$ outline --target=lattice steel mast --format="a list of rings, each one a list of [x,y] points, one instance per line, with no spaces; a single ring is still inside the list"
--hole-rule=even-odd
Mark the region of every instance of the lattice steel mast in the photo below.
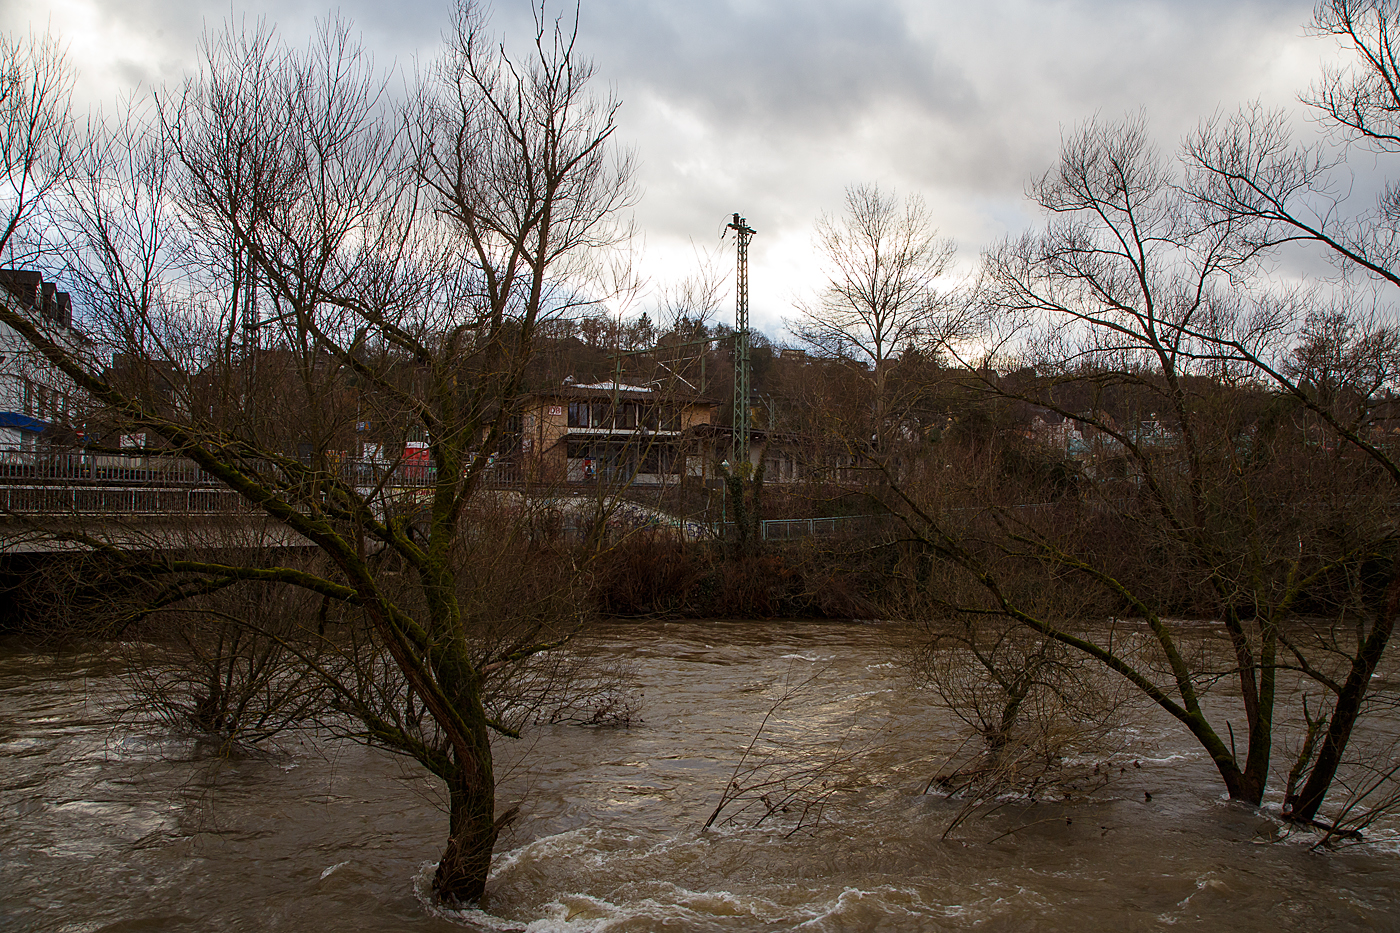
[[[735,212],[727,228],[736,231],[737,247],[735,361],[733,411],[732,463],[740,475],[746,475],[750,467],[750,423],[749,407],[751,387],[747,245],[756,231],[747,225],[746,219]]]

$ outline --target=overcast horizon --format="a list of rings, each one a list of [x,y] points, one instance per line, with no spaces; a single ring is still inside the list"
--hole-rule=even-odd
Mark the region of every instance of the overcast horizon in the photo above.
[[[612,87],[623,102],[618,140],[637,151],[642,197],[636,209],[641,273],[657,289],[694,271],[704,256],[731,270],[732,240],[722,249],[719,234],[735,210],[759,231],[751,247],[751,303],[754,325],[779,341],[795,300],[816,293],[821,265],[812,245],[813,223],[822,212],[839,213],[847,186],[872,182],[902,195],[921,194],[942,234],[956,240],[961,269],[972,269],[982,248],[1036,224],[1039,217],[1023,196],[1027,181],[1053,164],[1062,134],[1095,115],[1111,120],[1141,111],[1164,153],[1203,118],[1253,100],[1292,111],[1298,132],[1309,132],[1298,96],[1339,53],[1335,40],[1308,35],[1312,3],[1064,0],[1048,4],[1014,0],[980,5],[892,0],[856,4],[834,0],[669,4],[638,0],[592,0],[581,5],[580,46],[595,61],[601,89]],[[61,37],[78,72],[77,97],[81,110],[179,81],[196,67],[198,36],[233,15],[266,18],[290,44],[301,44],[316,19],[335,9],[354,24],[382,67],[394,62],[406,72],[435,56],[453,7],[447,2],[411,2],[391,7],[360,0],[329,7],[305,0],[234,4],[161,0],[10,0],[0,12],[0,30],[52,32]],[[525,0],[497,0],[491,23],[510,43],[530,35],[531,7]],[[725,298],[718,320],[732,322],[732,297]],[[652,307],[654,295],[627,308],[629,314]]]

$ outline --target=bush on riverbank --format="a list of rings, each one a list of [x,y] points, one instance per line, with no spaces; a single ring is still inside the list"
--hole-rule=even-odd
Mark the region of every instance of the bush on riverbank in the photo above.
[[[734,617],[767,618],[795,617],[858,618],[873,616],[876,596],[883,584],[877,569],[842,553],[842,548],[809,540],[769,547],[759,554],[741,558],[727,553],[725,548],[715,542],[684,542],[664,534],[643,531],[627,537],[593,558],[593,597],[601,613],[620,616],[671,615],[693,618]]]

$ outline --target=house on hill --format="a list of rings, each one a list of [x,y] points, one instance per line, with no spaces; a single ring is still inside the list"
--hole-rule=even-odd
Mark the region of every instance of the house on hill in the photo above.
[[[629,482],[641,485],[673,485],[689,474],[686,462],[702,454],[694,439],[698,427],[711,423],[716,403],[697,395],[680,395],[661,391],[657,385],[634,385],[617,381],[592,384],[577,384],[567,381],[557,388],[533,393],[524,399],[520,415],[519,456],[527,477],[536,482]]]

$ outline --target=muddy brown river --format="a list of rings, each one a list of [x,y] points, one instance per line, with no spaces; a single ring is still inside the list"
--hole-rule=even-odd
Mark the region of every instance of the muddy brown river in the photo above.
[[[1400,824],[1372,826],[1366,844],[1331,852],[1313,851],[1311,834],[1285,832],[1270,812],[1229,804],[1205,756],[1156,717],[1144,718],[1122,737],[1121,772],[1090,798],[1070,803],[1013,801],[969,819],[945,839],[960,802],[921,792],[960,733],[928,693],[913,689],[886,630],[876,626],[811,623],[648,623],[612,625],[602,634],[609,656],[634,661],[641,717],[627,728],[546,726],[499,747],[502,806],[520,802],[522,815],[499,842],[484,910],[447,913],[424,898],[446,822],[435,786],[414,764],[349,744],[302,742],[280,755],[229,760],[209,757],[189,741],[113,721],[122,697],[119,662],[103,652],[0,655],[0,930],[91,931],[285,930],[383,931],[494,930],[541,931],[1147,931],[1171,927],[1239,931],[1400,930]],[[843,760],[826,775],[838,788],[802,826],[793,807],[755,824],[756,809],[702,831],[764,717],[771,740],[754,750],[782,771]]]

